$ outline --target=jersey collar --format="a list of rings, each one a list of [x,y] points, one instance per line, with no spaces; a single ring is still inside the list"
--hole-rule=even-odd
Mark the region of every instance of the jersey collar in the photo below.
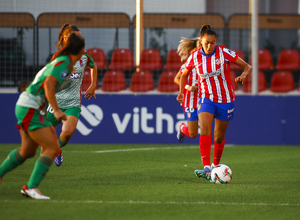
[[[209,55],[205,54],[205,52],[204,52],[202,47],[201,49],[201,54],[207,57],[210,57],[215,54],[217,47],[217,45],[215,45],[215,48],[213,52]]]

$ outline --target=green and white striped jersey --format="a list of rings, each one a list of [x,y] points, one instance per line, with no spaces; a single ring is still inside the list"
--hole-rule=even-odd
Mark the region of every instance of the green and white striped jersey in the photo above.
[[[95,64],[94,65],[94,61],[88,54],[84,53],[80,59],[81,60],[78,60],[74,66],[76,68],[75,73],[72,74],[69,78],[68,84],[66,88],[58,93],[57,92],[56,97],[59,108],[63,109],[67,109],[73,107],[81,107],[81,86],[86,66],[93,68]]]

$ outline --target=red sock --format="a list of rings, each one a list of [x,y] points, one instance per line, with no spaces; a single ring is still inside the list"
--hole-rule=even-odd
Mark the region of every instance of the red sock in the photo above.
[[[189,134],[188,126],[185,125],[181,127],[181,131],[187,136],[190,137]]]
[[[210,135],[200,135],[200,150],[203,166],[210,166],[210,160],[211,144],[212,136]]]
[[[221,157],[223,152],[225,143],[225,138],[221,144],[216,144],[218,143],[214,142],[214,158],[213,163],[216,165],[220,164]]]

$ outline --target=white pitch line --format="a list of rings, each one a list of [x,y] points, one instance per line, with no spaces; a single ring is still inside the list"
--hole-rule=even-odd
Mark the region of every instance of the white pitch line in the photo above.
[[[114,201],[92,200],[79,200],[75,201],[71,200],[47,200],[47,202],[56,203],[70,203],[91,204],[144,204],[149,205],[154,204],[154,205],[158,204],[175,205],[218,205],[239,206],[293,206],[297,207],[300,206],[299,202],[294,204],[290,203],[280,203],[276,204],[268,203],[237,203],[215,202],[211,202],[197,201],[193,202],[181,201],[131,201],[133,200],[125,201]],[[39,200],[31,200],[28,199],[24,200],[0,200],[0,203],[6,203],[13,202],[11,203],[22,202],[39,202]]]
[[[93,151],[68,151],[66,152],[79,153],[89,152],[94,153],[107,153],[120,152],[137,151],[143,151],[160,150],[165,150],[182,149],[196,149],[200,147],[198,146],[182,146],[178,147],[166,147],[148,148],[142,148],[124,149],[109,150]],[[233,145],[227,145],[224,147],[230,147]],[[212,149],[214,148],[212,145]]]
[[[181,147],[165,147],[149,148],[141,148],[125,149],[108,150],[94,151],[65,151],[67,152],[82,153],[86,152],[97,153],[107,153],[120,152],[137,151],[145,151],[158,150],[162,150],[179,149],[188,149],[195,148],[195,149],[199,146],[183,146]]]

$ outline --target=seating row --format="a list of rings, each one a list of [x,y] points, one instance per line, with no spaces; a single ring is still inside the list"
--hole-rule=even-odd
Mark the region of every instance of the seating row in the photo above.
[[[295,90],[295,85],[292,73],[288,71],[277,71],[272,74],[271,80],[270,91],[275,92],[282,93],[289,92]],[[118,92],[126,89],[126,84],[125,77],[123,72],[118,70],[116,71],[110,70],[105,73],[103,78],[101,90],[108,92]],[[149,71],[141,71],[137,72],[134,72],[131,78],[129,90],[133,92],[145,92],[150,91],[154,89],[153,74]],[[174,83],[174,79],[177,73],[176,71],[163,71],[159,78],[157,90],[161,92],[177,92],[180,88]],[[267,85],[264,73],[260,71],[258,75],[258,93],[267,89]],[[241,90],[245,92],[251,92],[252,88],[252,78],[250,74],[246,79],[243,84]],[[87,70],[84,75],[82,87],[84,92],[89,86],[91,81],[90,72]],[[230,72],[230,77],[234,90],[239,90],[239,84],[233,80],[236,78],[236,73],[233,71]],[[300,88],[300,81],[299,83],[299,90]]]
[[[259,49],[258,54],[258,67],[260,71],[274,70],[289,71],[300,70],[300,57],[298,51],[295,49],[287,49],[281,50],[278,56],[277,64],[274,66],[272,57],[270,51],[265,49]],[[122,48],[120,49],[115,49],[112,54],[111,61],[108,66],[107,61],[105,54],[103,50],[99,48],[91,48],[87,50],[87,53],[91,55],[95,61],[99,70],[103,69],[118,70],[124,71],[134,69],[135,67],[134,62],[133,55],[131,50]],[[182,64],[178,55],[176,49],[171,49],[168,53],[165,65],[163,65],[161,57],[159,50],[155,49],[145,49],[141,51],[140,64],[139,68],[142,70],[152,71],[164,69],[165,70],[173,70],[177,71]],[[241,70],[241,67],[231,63],[231,70],[236,71]],[[234,50],[241,58],[245,60],[244,54],[242,50]],[[253,63],[250,55],[249,64]]]
[[[103,50],[99,48],[91,48],[86,51],[89,55],[91,55],[97,65],[97,67],[100,71],[102,69],[119,70],[124,71],[133,69],[136,67],[134,64],[133,54],[131,50],[122,48],[120,49],[115,49],[112,54],[111,61],[108,66],[107,61],[105,54]],[[163,67],[161,56],[159,50],[155,49],[144,49],[141,53],[140,60],[140,64],[139,68],[142,70],[152,71],[164,69],[167,70],[178,70],[183,63],[181,62],[176,49],[173,49],[168,52],[166,64]]]

